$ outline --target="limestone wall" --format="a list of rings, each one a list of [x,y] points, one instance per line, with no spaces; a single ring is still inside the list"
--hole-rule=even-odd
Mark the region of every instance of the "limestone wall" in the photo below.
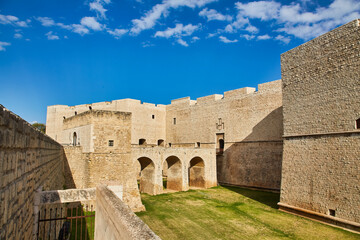
[[[82,133],[89,135],[93,152],[86,152],[87,147],[77,146],[69,146],[65,147],[65,151],[69,169],[73,178],[76,188],[88,188],[95,187],[99,184],[120,185],[124,186],[124,202],[128,204],[135,212],[143,209],[136,181],[136,169],[133,164],[131,156],[131,120],[132,114],[130,113],[100,110],[93,110],[81,113],[66,119],[63,126],[64,130],[71,132],[75,131],[82,126],[92,126],[86,129],[92,133]],[[113,145],[109,146],[109,140],[113,141]]]
[[[61,143],[68,144],[68,134],[62,133],[64,117],[66,119],[75,115],[82,113],[91,109],[94,110],[102,110],[126,112],[132,112],[132,133],[131,144],[138,144],[140,139],[146,139],[147,144],[157,145],[157,141],[161,139],[165,140],[165,118],[166,114],[164,105],[158,105],[147,103],[141,103],[141,101],[132,99],[123,99],[121,100],[116,100],[109,102],[103,102],[73,106],[59,105],[49,106],[47,110],[47,121],[46,123],[47,127],[46,131],[49,136]]]
[[[104,186],[98,186],[96,189],[96,206],[97,204],[95,223],[95,239],[122,240],[155,239],[160,240],[160,238],[139,218],[131,211],[129,207],[122,202],[111,190]]]
[[[154,147],[150,148],[142,147],[132,147],[132,160],[135,166],[138,165],[135,174],[137,174],[140,169],[138,159],[145,158],[149,159],[154,166],[150,174],[153,174],[152,184],[144,192],[155,195],[158,194],[163,193],[163,182],[162,175],[163,171],[167,171],[167,164],[163,164],[171,158],[179,161],[179,168],[174,168],[171,174],[168,172],[168,183],[170,175],[176,175],[178,179],[172,181],[174,182],[178,182],[177,186],[173,186],[172,190],[185,191],[189,189],[189,173],[191,166],[191,161],[195,158],[199,158],[203,161],[204,165],[203,167],[204,171],[202,175],[204,182],[202,185],[203,188],[208,188],[217,186],[216,171],[216,160],[215,149],[184,148],[176,148]]]
[[[34,209],[34,196],[36,189],[42,186],[46,190],[62,189],[64,184],[64,177],[63,173],[64,165],[64,155],[62,146],[49,137],[36,130],[28,123],[0,105],[0,227],[0,239],[31,239],[33,231],[34,219],[33,213]]]
[[[326,214],[331,218],[337,218],[360,223],[360,130],[356,129],[355,121],[360,118],[360,47],[359,20],[355,20],[285,53],[281,55],[283,88],[284,136],[284,149],[281,194],[281,203],[310,210],[319,213]]]
[[[218,156],[218,181],[222,183],[276,189],[280,189],[282,146],[282,103],[281,80],[260,84],[257,91],[253,88],[243,88],[225,92],[223,96],[218,94],[198,98],[196,102],[186,98],[174,100],[167,107],[166,123],[167,135],[167,143],[174,147],[192,147],[200,145],[200,148],[219,148],[219,136],[224,139],[225,144],[223,156]]]

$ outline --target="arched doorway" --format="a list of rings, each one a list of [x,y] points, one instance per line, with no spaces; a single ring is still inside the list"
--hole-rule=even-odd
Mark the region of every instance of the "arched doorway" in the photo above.
[[[77,144],[77,135],[75,131],[73,134],[73,146],[76,146]]]
[[[181,162],[179,158],[175,156],[171,156],[166,159],[166,165],[164,162],[163,167],[167,168],[165,172],[167,176],[167,180],[166,187],[168,189],[179,191],[182,191],[182,166]]]
[[[140,164],[138,175],[139,184],[139,188],[140,192],[144,193],[153,194],[155,193],[155,166],[153,162],[150,158],[144,157],[142,157],[137,160]]]
[[[196,187],[205,188],[205,172],[204,167],[205,165],[203,159],[199,157],[195,157],[190,161],[189,172],[189,186],[192,187]]]

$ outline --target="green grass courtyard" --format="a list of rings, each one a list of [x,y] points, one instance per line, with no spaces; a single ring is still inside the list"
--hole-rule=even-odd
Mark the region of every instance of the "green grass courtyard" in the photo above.
[[[195,240],[200,239],[212,240],[213,239],[275,239],[360,239],[360,235],[307,219],[282,212],[277,209],[277,203],[279,200],[279,194],[275,193],[232,187],[222,187],[220,186],[209,189],[199,190],[190,190],[186,192],[180,192],[151,196],[146,194],[142,194],[142,200],[146,208],[146,212],[136,213],[152,230],[164,240],[187,239]]]

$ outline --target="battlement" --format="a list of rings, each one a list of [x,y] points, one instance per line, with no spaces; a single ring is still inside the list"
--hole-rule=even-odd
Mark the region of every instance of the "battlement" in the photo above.
[[[281,91],[282,84],[281,83],[281,79],[277,80],[260,84],[258,86],[258,91],[256,91],[256,88],[248,87],[241,88],[228,91],[224,92],[224,94],[214,94],[197,98],[197,100],[191,100],[190,97],[186,97],[173,100],[171,100],[171,104],[169,105],[181,105],[179,104],[188,105],[200,105],[209,103],[213,103],[219,101],[226,100],[224,101],[231,99],[244,97],[248,95],[259,93],[259,94],[272,91]]]
[[[108,101],[99,102],[87,104],[83,104],[71,106],[67,105],[56,105],[48,106],[48,111],[51,111],[55,109],[69,110],[73,110],[75,111],[80,110],[84,111],[85,110],[90,110],[94,108],[99,109],[110,109],[108,108],[124,105],[124,106],[129,105],[133,105],[131,106],[137,105],[141,105],[149,107],[165,109],[165,105],[161,104],[148,103],[140,101],[141,100],[132,99],[126,98],[128,99],[123,99]]]

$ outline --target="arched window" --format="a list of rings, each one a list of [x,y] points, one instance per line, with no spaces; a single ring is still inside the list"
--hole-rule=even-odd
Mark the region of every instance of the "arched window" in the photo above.
[[[89,108],[90,112],[92,109],[92,107],[90,105]]]
[[[75,115],[77,115],[77,111],[75,111]]]
[[[77,135],[75,131],[73,134],[73,146],[76,146],[77,144]]]
[[[224,140],[223,139],[219,139],[219,147],[220,149],[224,149]]]

